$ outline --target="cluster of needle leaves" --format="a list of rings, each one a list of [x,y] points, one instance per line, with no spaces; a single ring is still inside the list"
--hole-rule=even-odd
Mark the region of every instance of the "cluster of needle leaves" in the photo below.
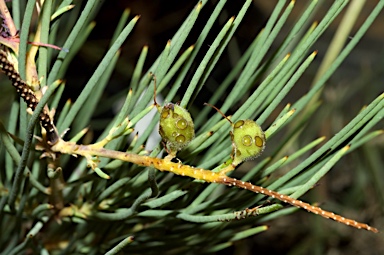
[[[304,144],[300,139],[306,127],[322,106],[319,99],[327,81],[364,35],[384,6],[384,1],[379,1],[349,41],[332,55],[329,62],[296,101],[283,105],[289,92],[300,83],[299,79],[313,62],[318,52],[311,49],[336,18],[352,19],[353,15],[341,15],[350,6],[347,1],[336,1],[329,6],[326,13],[316,22],[311,18],[322,3],[310,0],[292,25],[285,24],[295,7],[295,1],[277,1],[264,27],[235,62],[226,76],[218,82],[210,78],[222,60],[252,4],[252,0],[245,0],[231,18],[226,16],[226,0],[216,1],[209,15],[201,13],[209,1],[198,1],[172,38],[164,44],[164,51],[144,70],[149,48],[144,45],[133,71],[129,74],[130,84],[111,97],[103,97],[119,59],[120,50],[124,43],[129,44],[129,35],[135,32],[134,28],[140,20],[139,16],[131,16],[128,9],[123,12],[107,49],[93,73],[72,100],[65,98],[66,90],[65,80],[69,67],[95,26],[92,20],[103,9],[100,1],[90,0],[73,6],[71,1],[27,1],[23,7],[18,0],[8,4],[8,13],[5,1],[0,0],[0,5],[6,33],[1,34],[0,41],[9,61],[34,92],[40,102],[32,112],[20,97],[14,100],[7,116],[0,122],[0,227],[2,231],[0,242],[1,254],[116,254],[120,252],[134,254],[155,254],[161,250],[173,254],[193,254],[214,253],[234,245],[239,241],[268,230],[267,220],[272,227],[275,220],[298,209],[273,200],[270,204],[264,201],[264,196],[215,183],[207,184],[199,180],[190,166],[217,172],[230,165],[232,148],[229,133],[231,125],[211,108],[196,105],[196,98],[215,82],[220,84],[208,103],[216,106],[234,122],[250,118],[263,127],[267,141],[266,151],[254,165],[246,165],[244,174],[234,171],[233,175],[245,182],[249,181],[297,199],[316,185],[342,157],[374,139],[382,139],[382,130],[377,130],[384,113],[384,94],[373,97],[330,138],[318,137],[314,134],[305,134]],[[174,163],[156,158],[163,155],[161,141],[152,135],[160,118],[158,113],[137,133],[141,120],[155,108],[153,102],[154,87],[152,81],[155,75],[157,82],[157,95],[166,89],[165,103],[179,101],[180,107],[190,109],[194,124],[195,138],[173,159],[182,168],[191,170],[190,178],[172,168]],[[55,128],[53,140],[38,123],[40,111],[48,112]],[[359,220],[375,225],[378,212],[368,208],[359,216]],[[191,46],[185,44],[197,21],[205,21]],[[93,117],[118,108],[114,115],[106,121],[98,121]],[[184,93],[180,93],[181,86],[187,79],[189,84]],[[155,145],[149,151],[143,147],[154,140]],[[95,126],[102,127],[93,137],[91,131]],[[218,23],[222,29],[216,32],[211,28]],[[200,53],[203,57],[196,65],[196,60]],[[364,197],[373,191],[359,193]]]

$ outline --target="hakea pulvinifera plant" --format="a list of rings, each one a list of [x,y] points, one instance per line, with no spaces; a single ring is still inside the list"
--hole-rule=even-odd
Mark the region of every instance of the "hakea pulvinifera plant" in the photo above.
[[[160,171],[167,171],[181,176],[185,176],[211,183],[218,183],[230,186],[234,186],[271,197],[321,216],[325,218],[329,218],[341,223],[360,229],[365,229],[377,233],[377,229],[366,224],[355,221],[322,209],[304,202],[265,188],[227,176],[226,173],[232,170],[244,161],[257,157],[262,153],[265,145],[265,137],[264,133],[258,124],[252,120],[239,120],[232,124],[231,141],[232,139],[232,163],[217,173],[212,171],[183,164],[181,162],[175,163],[170,160],[175,157],[177,152],[192,140],[194,135],[192,118],[187,110],[176,104],[168,104],[162,108],[155,102],[155,104],[159,110],[161,115],[160,119],[163,125],[160,125],[160,135],[161,135],[167,150],[170,154],[163,159],[107,149],[104,148],[106,142],[100,142],[88,145],[83,145],[65,141],[58,136],[54,125],[48,114],[44,112],[40,115],[40,121],[48,133],[52,133],[52,138],[49,142],[49,149],[51,153],[76,155],[85,157],[92,169],[97,169],[97,161],[94,156],[111,158],[133,163],[142,166],[153,167]],[[38,102],[32,90],[29,89],[27,84],[22,80],[9,61],[7,61],[7,56],[3,51],[1,54],[1,68],[11,80],[18,91],[20,96],[26,101],[29,107],[33,110]],[[110,131],[109,138],[105,141],[111,141],[110,137],[117,137],[130,128],[127,121]],[[177,139],[178,135],[186,135],[182,131],[186,129],[189,130],[186,139]],[[256,214],[252,209],[248,209],[247,215],[252,215]],[[226,119],[230,120],[215,107]]]

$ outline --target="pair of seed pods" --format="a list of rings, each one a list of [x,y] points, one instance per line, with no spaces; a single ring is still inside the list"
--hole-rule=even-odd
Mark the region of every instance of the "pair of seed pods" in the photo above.
[[[154,101],[160,113],[160,124],[159,131],[167,151],[171,158],[175,157],[177,152],[189,144],[194,137],[194,124],[190,113],[184,108],[177,104],[169,103],[161,107],[156,102],[156,91]],[[245,161],[253,159],[259,156],[262,152],[264,150],[266,141],[264,133],[260,126],[254,120],[239,120],[234,123],[222,113],[219,109],[212,105],[204,103],[216,110],[231,123],[232,129],[230,133],[232,144],[232,151],[231,155],[233,159],[232,165],[236,166]]]

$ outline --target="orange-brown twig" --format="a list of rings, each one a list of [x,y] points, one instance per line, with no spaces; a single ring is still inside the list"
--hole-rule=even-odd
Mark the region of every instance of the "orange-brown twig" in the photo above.
[[[220,183],[229,186],[234,186],[258,193],[266,195],[297,207],[319,215],[325,218],[330,218],[341,223],[360,229],[365,229],[377,233],[379,230],[366,224],[355,221],[322,209],[320,208],[271,190],[246,182],[232,178],[220,173],[216,173],[212,171],[172,162],[168,160],[117,151],[100,148],[100,146],[90,145],[78,145],[74,143],[64,141],[60,139],[52,148],[52,150],[58,152],[66,154],[79,155],[89,158],[92,156],[98,156],[117,159],[143,166],[150,166],[162,171],[167,171],[178,175],[191,177],[197,180],[201,180],[212,183]]]

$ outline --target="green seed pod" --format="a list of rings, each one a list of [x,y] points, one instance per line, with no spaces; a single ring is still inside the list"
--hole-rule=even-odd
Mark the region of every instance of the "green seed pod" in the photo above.
[[[230,131],[233,149],[233,160],[232,164],[236,166],[242,162],[253,159],[259,156],[263,151],[265,147],[266,141],[264,133],[260,126],[256,122],[252,120],[240,120],[232,125],[233,129],[231,133]]]
[[[189,144],[194,137],[194,124],[190,114],[186,109],[182,107],[177,104],[169,103],[162,107],[156,102],[156,76],[152,74],[154,82],[154,103],[158,110],[160,114],[160,118],[159,133],[162,138],[166,150],[169,155],[165,158],[170,159],[175,157],[177,152]]]
[[[234,123],[223,113],[216,107],[207,103],[204,104],[213,108],[221,114],[225,118],[231,123],[232,129],[230,133],[232,142],[232,156],[233,158],[232,165],[236,166],[245,161],[253,159],[259,156],[263,151],[265,147],[266,141],[264,133],[260,126],[254,121],[249,119],[245,120],[240,120]]]
[[[159,132],[168,150],[168,154],[174,155],[180,150],[190,143],[190,142],[194,137],[194,124],[190,114],[187,110],[176,104],[168,103],[161,109],[160,114],[160,123]]]

